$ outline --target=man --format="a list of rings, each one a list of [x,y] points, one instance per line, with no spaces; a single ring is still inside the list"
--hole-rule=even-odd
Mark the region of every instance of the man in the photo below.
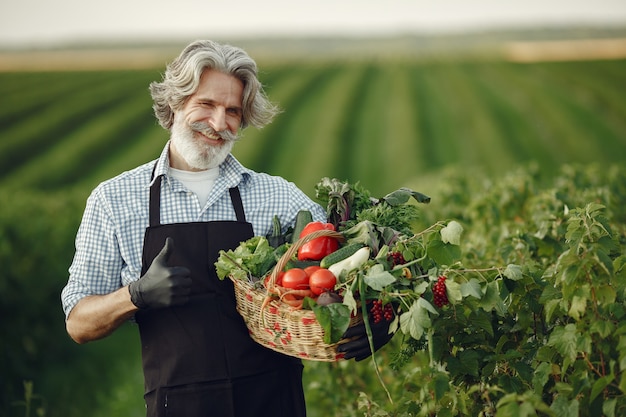
[[[250,125],[259,128],[270,122],[278,109],[268,100],[257,77],[256,64],[242,49],[209,41],[198,41],[191,44],[168,66],[162,82],[150,85],[156,116],[162,126],[171,131],[171,137],[158,159],[102,183],[90,194],[76,240],[76,252],[62,296],[68,334],[80,344],[106,337],[129,319],[135,318],[140,331],[145,382],[145,398],[148,416],[305,416],[301,361],[264,348],[253,341],[236,309],[232,282],[217,280],[214,265],[220,249],[230,249],[255,235],[269,235],[276,214],[285,227],[293,225],[298,210],[310,210],[315,220],[325,221],[325,211],[294,185],[281,178],[254,172],[243,167],[230,153],[241,129]]]

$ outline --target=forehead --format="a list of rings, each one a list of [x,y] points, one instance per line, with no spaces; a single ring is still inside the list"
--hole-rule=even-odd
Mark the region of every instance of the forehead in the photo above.
[[[229,107],[241,107],[243,95],[243,82],[234,76],[212,69],[205,69],[202,73],[197,91],[191,97],[201,100],[210,100]]]

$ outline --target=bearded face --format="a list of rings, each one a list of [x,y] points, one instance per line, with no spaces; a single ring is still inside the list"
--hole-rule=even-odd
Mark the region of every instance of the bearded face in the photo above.
[[[185,161],[190,167],[196,170],[205,170],[217,167],[223,162],[231,151],[239,136],[228,130],[217,132],[206,123],[202,122],[194,122],[189,124],[177,113],[171,129],[171,141],[176,151]],[[211,138],[210,144],[205,138]],[[214,145],[215,139],[218,139],[218,143]]]
[[[206,170],[219,166],[231,151],[240,129],[243,118],[243,82],[234,76],[212,69],[205,69],[202,74],[196,91],[188,97],[183,105],[179,108],[174,109],[175,115],[171,130],[170,163],[172,167],[185,170]]]

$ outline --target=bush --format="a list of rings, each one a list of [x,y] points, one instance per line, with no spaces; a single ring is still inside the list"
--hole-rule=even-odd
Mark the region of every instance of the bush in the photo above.
[[[344,398],[332,398],[319,370],[327,365],[307,364],[308,395],[314,404],[323,403],[337,415],[396,416],[470,416],[481,415],[514,416],[537,415],[566,416],[625,415],[626,365],[626,325],[622,324],[626,310],[626,227],[623,216],[626,200],[624,167],[575,167],[567,165],[551,184],[541,185],[536,171],[529,167],[493,181],[468,173],[452,172],[442,175],[440,195],[433,195],[433,205],[440,199],[441,211],[423,208],[425,225],[435,217],[453,218],[462,222],[466,232],[461,245],[464,255],[460,262],[429,272],[431,288],[440,274],[447,275],[449,305],[438,308],[436,314],[430,314],[431,323],[423,337],[417,339],[404,335],[395,335],[394,344],[382,350],[377,361],[383,372],[383,382],[391,393],[392,404],[379,386],[372,385],[373,370],[360,364],[342,364],[331,366],[331,379],[347,393]]]

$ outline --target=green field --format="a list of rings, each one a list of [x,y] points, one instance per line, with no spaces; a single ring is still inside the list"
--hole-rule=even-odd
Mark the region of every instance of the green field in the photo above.
[[[435,197],[426,215],[429,220],[457,215],[480,231],[490,230],[480,219],[503,218],[528,215],[525,221],[535,221],[544,212],[516,212],[541,184],[559,183],[561,194],[584,192],[584,196],[599,201],[617,190],[626,196],[619,174],[610,174],[610,167],[623,167],[626,162],[626,60],[617,60],[520,64],[493,59],[363,60],[267,63],[261,65],[261,78],[271,99],[284,110],[265,130],[247,130],[233,152],[249,168],[287,177],[313,197],[313,187],[323,175],[359,182],[378,196],[406,185]],[[130,324],[106,340],[77,347],[65,334],[59,296],[73,252],[73,241],[87,194],[101,181],[157,157],[168,137],[152,116],[148,84],[159,79],[162,67],[150,70],[0,73],[0,201],[0,263],[4,267],[0,277],[0,415],[24,416],[22,381],[33,381],[35,397],[29,399],[31,416],[81,416],[142,415],[142,388],[136,330]],[[341,363],[327,367],[309,364],[305,377],[311,417],[357,415],[353,406],[344,414],[341,408],[347,397],[355,400],[359,391],[373,392],[379,387],[368,364]],[[600,167],[587,176],[572,173],[565,167],[573,165]],[[614,209],[616,223],[625,225],[626,216]],[[335,398],[340,386],[354,391]],[[618,178],[617,183],[604,184],[604,169],[608,178]],[[476,248],[475,257],[489,256]],[[521,167],[523,174],[509,176]],[[330,384],[323,378],[331,372]]]
[[[622,163],[626,158],[626,103],[621,89],[626,85],[626,61],[518,64],[499,61],[445,61],[369,62],[266,65],[262,70],[262,79],[271,98],[284,110],[272,125],[260,131],[248,130],[234,151],[243,163],[254,169],[285,176],[309,192],[321,175],[360,181],[378,193],[449,165],[479,168],[489,174],[501,174],[520,163],[536,161],[547,174],[554,173],[559,165],[569,162]],[[88,189],[104,179],[157,156],[167,136],[154,122],[147,85],[160,76],[157,70],[148,71],[19,73],[0,73],[0,127],[3,139],[0,143],[0,184],[9,187],[54,190],[77,186]]]

